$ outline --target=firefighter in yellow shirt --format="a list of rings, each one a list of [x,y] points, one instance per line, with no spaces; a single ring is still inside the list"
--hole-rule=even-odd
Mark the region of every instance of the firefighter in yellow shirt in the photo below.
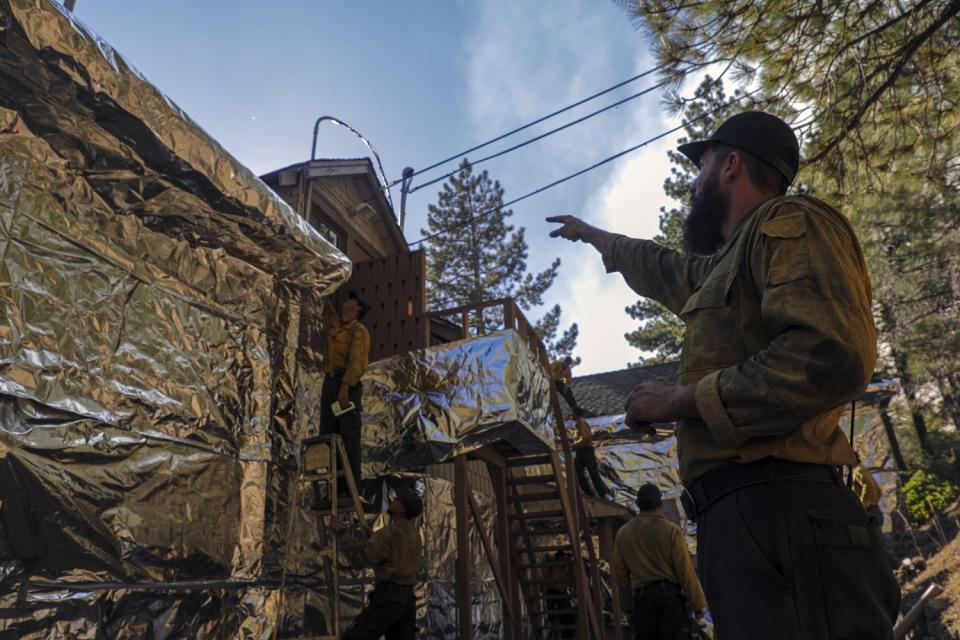
[[[375,575],[375,586],[367,605],[342,636],[344,640],[375,640],[383,636],[389,639],[412,640],[416,637],[416,601],[414,591],[422,566],[423,554],[420,533],[414,521],[423,511],[422,499],[414,495],[403,495],[391,501],[388,509],[390,523],[376,532],[367,540],[345,534],[346,526],[340,521],[332,518],[330,527],[338,537],[346,556],[355,565],[372,567]]]
[[[338,434],[342,437],[355,483],[360,491],[361,465],[362,387],[360,380],[366,370],[370,345],[370,336],[366,328],[359,321],[369,312],[369,306],[351,291],[341,305],[339,316],[329,304],[324,305],[322,319],[325,336],[322,370],[325,375],[321,395],[321,410],[319,430],[321,434]],[[346,483],[340,483],[341,497],[347,493]]]
[[[640,513],[619,530],[615,540],[612,569],[618,588],[618,596],[622,610],[628,613],[634,627],[636,640],[679,640],[690,637],[690,618],[687,607],[688,601],[699,621],[703,619],[706,600],[692,563],[683,531],[661,515],[662,495],[655,485],[647,484],[639,488],[636,501]]]
[[[565,358],[555,361],[550,364],[550,373],[552,382],[558,392],[565,400],[571,410],[581,410],[572,392],[572,368],[574,361],[572,357],[566,356]]]
[[[606,485],[602,481],[599,471],[593,441],[592,431],[585,419],[581,410],[578,408],[573,410],[573,414],[576,421],[576,429],[572,447],[574,452],[575,468],[578,482],[584,494],[593,497],[605,498],[608,492]],[[594,488],[592,488],[587,478],[588,471]]]

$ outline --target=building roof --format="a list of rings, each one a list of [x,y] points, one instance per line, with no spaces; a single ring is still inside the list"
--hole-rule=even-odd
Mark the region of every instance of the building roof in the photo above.
[[[353,178],[361,183],[365,201],[370,204],[388,230],[396,243],[403,251],[407,251],[407,244],[394,211],[384,192],[371,160],[367,158],[330,159],[326,158],[297,163],[264,174],[259,178],[272,187],[283,186],[296,183],[299,175],[305,172],[309,179],[322,178]]]
[[[591,415],[615,415],[623,413],[624,402],[634,387],[642,382],[655,381],[669,383],[676,383],[680,363],[672,362],[662,364],[631,368],[588,375],[573,378],[572,385],[574,396],[581,407]],[[561,402],[566,418],[570,417],[565,403]]]

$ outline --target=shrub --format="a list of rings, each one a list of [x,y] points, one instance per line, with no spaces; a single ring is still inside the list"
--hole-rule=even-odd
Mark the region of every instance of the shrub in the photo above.
[[[944,509],[960,495],[960,486],[950,482],[924,470],[917,470],[905,484],[903,488],[908,514],[914,525],[920,525],[927,521],[933,515],[934,511]]]

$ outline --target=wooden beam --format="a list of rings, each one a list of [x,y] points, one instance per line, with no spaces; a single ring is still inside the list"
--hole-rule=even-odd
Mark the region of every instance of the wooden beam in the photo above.
[[[501,597],[501,601],[508,616],[512,618],[514,614],[509,596],[509,586],[505,580],[505,576],[501,573],[489,539],[484,529],[479,507],[476,502],[468,485],[467,496],[472,516],[475,523],[496,584]]]
[[[521,636],[520,603],[520,595],[517,586],[517,580],[518,576],[514,573],[512,561],[514,550],[509,525],[509,506],[506,479],[506,471],[504,466],[486,462],[491,481],[497,514],[494,524],[494,536],[499,552],[500,569],[501,573],[506,579],[508,592],[505,597],[510,601],[510,607],[505,609],[512,613],[504,622],[504,640],[520,640]]]
[[[600,558],[608,562],[608,566],[612,567],[613,552],[615,541],[615,531],[614,520],[609,518],[604,518],[599,521]],[[625,640],[624,633],[624,628],[622,623],[623,615],[619,601],[619,588],[615,577],[611,574],[611,590],[615,635],[615,640]]]
[[[472,636],[472,625],[471,566],[472,562],[469,535],[469,525],[468,502],[469,488],[467,470],[467,458],[464,453],[455,457],[454,462],[455,472],[454,495],[457,529],[456,533],[457,553],[457,597],[458,619],[458,637],[462,640],[469,640]]]
[[[506,459],[504,455],[490,445],[485,446],[469,452],[470,457],[475,458],[485,463],[489,466],[502,467],[506,465]]]

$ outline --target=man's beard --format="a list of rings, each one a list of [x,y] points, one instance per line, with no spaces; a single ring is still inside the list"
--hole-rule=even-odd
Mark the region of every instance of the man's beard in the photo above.
[[[719,178],[715,175],[701,186],[691,199],[690,210],[682,224],[682,241],[685,252],[701,256],[709,256],[717,252],[724,245],[723,227],[729,214],[729,197],[719,189]]]

